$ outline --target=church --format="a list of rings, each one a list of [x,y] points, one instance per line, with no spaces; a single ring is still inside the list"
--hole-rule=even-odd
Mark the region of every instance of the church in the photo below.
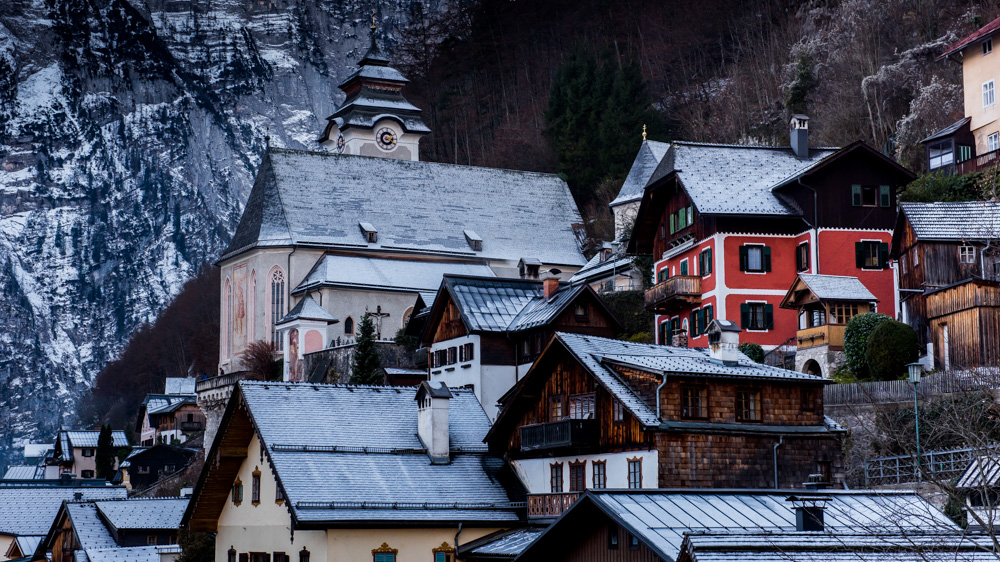
[[[253,341],[271,341],[284,356],[284,380],[302,381],[302,355],[353,340],[363,314],[373,313],[380,339],[390,339],[404,326],[418,301],[429,306],[444,274],[535,279],[550,277],[568,279],[586,263],[576,234],[583,222],[566,183],[556,175],[420,161],[419,142],[429,131],[418,109],[401,94],[407,80],[378,49],[373,25],[371,44],[355,71],[339,86],[346,99],[329,119],[315,152],[268,147],[232,241],[217,262],[221,270],[220,373],[243,371],[241,356]]]

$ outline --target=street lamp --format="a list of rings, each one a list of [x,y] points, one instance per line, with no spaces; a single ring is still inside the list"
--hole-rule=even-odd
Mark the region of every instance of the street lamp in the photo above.
[[[918,398],[918,393],[917,389],[920,382],[923,368],[922,364],[918,362],[907,364],[909,376],[909,382],[913,385],[914,393],[914,406],[917,456],[916,457],[916,466],[918,481],[922,481],[922,475],[920,474],[921,452],[920,444],[919,421]]]

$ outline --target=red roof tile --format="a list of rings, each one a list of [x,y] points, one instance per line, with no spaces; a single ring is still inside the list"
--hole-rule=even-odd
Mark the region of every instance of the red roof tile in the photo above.
[[[953,44],[942,54],[936,59],[939,60],[949,56],[961,50],[975,42],[988,36],[1000,29],[1000,18],[997,18],[966,37]]]

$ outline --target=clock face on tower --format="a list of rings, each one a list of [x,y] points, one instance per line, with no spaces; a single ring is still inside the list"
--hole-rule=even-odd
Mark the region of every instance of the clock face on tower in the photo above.
[[[379,130],[376,134],[376,140],[379,147],[384,150],[389,151],[393,150],[396,146],[397,138],[396,133],[391,128],[385,127]]]
[[[336,149],[338,153],[343,153],[345,146],[345,139],[342,133],[338,137],[336,144]]]

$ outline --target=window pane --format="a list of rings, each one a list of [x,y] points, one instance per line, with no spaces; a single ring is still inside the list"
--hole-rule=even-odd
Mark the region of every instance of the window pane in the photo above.
[[[878,190],[876,186],[862,186],[862,206],[877,206],[877,196]]]
[[[759,271],[763,269],[762,262],[762,248],[760,247],[752,246],[747,248],[748,264],[748,270],[755,271]]]

